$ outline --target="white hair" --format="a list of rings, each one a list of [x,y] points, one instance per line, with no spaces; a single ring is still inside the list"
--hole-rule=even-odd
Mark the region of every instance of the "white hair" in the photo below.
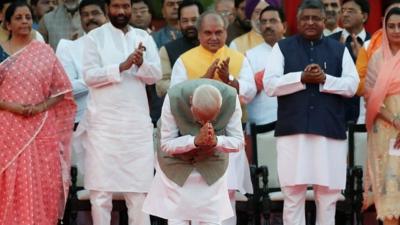
[[[192,106],[194,107],[198,110],[204,112],[208,112],[213,111],[220,108],[222,104],[222,97],[220,92],[217,88],[213,86],[208,84],[203,84],[205,85],[201,85],[195,89],[193,94],[192,101]]]

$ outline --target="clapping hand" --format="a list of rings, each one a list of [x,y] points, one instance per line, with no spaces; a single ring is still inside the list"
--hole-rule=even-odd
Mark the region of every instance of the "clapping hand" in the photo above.
[[[204,78],[213,79],[216,71],[217,71],[218,67],[219,59],[218,57],[217,59],[215,59],[213,63],[210,65],[206,72],[207,73],[202,76],[202,78]]]
[[[128,56],[128,57],[125,61],[120,64],[119,69],[120,67],[120,72],[127,70],[133,65],[135,64],[136,65],[139,67],[142,65],[143,61],[143,53],[146,49],[145,45],[144,47],[142,43],[143,42],[140,42],[138,48],[136,48],[134,52]]]
[[[228,83],[229,81],[229,65],[230,59],[228,56],[228,58],[222,61],[219,65],[217,71],[219,77],[224,83]]]

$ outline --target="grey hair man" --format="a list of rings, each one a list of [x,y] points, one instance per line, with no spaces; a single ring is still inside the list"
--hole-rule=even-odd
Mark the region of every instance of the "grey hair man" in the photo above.
[[[152,186],[145,201],[143,209],[147,213],[168,219],[168,225],[189,225],[191,221],[197,221],[202,225],[221,225],[221,221],[234,216],[230,205],[227,184],[227,171],[229,159],[228,152],[238,152],[244,146],[244,139],[241,124],[241,112],[239,99],[235,89],[221,82],[209,79],[199,79],[183,82],[171,88],[166,95],[158,128],[160,132],[160,145],[157,153],[158,157],[157,170]]]
[[[341,195],[341,190],[345,188],[346,178],[347,153],[345,107],[345,98],[353,96],[357,90],[359,79],[356,68],[346,47],[338,42],[322,35],[324,27],[325,13],[324,7],[320,0],[304,0],[298,9],[297,24],[299,34],[279,41],[273,48],[267,64],[263,84],[268,96],[276,96],[278,100],[278,111],[275,132],[277,139],[277,166],[279,180],[284,197],[283,221],[285,225],[305,225],[305,200],[308,185],[312,184],[317,208],[316,224],[323,225],[335,225],[335,217],[336,203]]]

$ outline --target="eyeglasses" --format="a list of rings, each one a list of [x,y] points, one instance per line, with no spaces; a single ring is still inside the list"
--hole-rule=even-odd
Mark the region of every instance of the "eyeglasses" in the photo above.
[[[137,15],[142,14],[140,15],[147,14],[149,11],[149,9],[143,8],[141,9],[132,9],[132,15]]]
[[[220,15],[224,17],[228,17],[232,15],[233,15],[233,13],[228,11],[223,11],[218,13],[220,14]]]

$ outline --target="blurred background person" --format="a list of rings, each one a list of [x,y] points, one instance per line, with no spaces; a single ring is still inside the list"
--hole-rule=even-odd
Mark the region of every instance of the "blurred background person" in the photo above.
[[[148,1],[149,0],[133,0],[132,3],[132,16],[130,20],[130,25],[134,26],[133,27],[145,30],[150,34],[153,30],[151,26],[152,17],[151,6]]]
[[[43,36],[46,42],[55,50],[60,39],[65,39],[74,40],[78,38],[83,35],[83,30],[81,26],[80,17],[78,12],[79,4],[80,0],[64,0],[60,2],[57,8],[43,16],[39,23],[39,31]]]
[[[170,86],[171,74],[172,68],[179,56],[191,48],[196,47],[199,43],[198,38],[198,34],[197,29],[195,25],[198,18],[203,11],[203,6],[199,1],[195,0],[186,0],[179,6],[178,15],[180,28],[183,36],[176,40],[168,43],[160,49],[159,53],[161,61],[162,71],[163,76],[161,80],[156,83],[156,89],[158,97],[164,97]]]
[[[235,5],[235,9],[236,15],[234,22],[230,24],[229,25],[227,29],[227,35],[228,35],[226,43],[228,45],[230,44],[232,40],[250,31],[251,27],[250,20],[246,18],[245,11],[245,6],[246,0],[236,0],[234,1]]]
[[[280,0],[246,0],[245,10],[246,18],[250,19],[252,29],[249,32],[242,35],[233,40],[230,44],[229,47],[239,51],[243,54],[248,50],[264,42],[264,40],[260,33],[259,25],[259,21],[260,13],[263,9],[270,5],[279,8],[280,4]]]
[[[58,5],[58,0],[31,0],[30,3],[33,10],[34,16],[34,20],[33,27],[34,29],[38,29],[39,27],[39,22],[44,15],[49,12],[55,9]]]
[[[228,24],[232,24],[234,22],[236,15],[235,9],[235,5],[234,0],[216,0],[215,3],[214,8],[217,13],[221,14]]]
[[[341,9],[339,0],[322,0],[323,3],[325,8],[326,13],[325,28],[323,33],[326,37],[332,34],[343,30],[339,25],[340,15]]]
[[[152,33],[152,35],[156,43],[158,48],[160,48],[165,44],[182,36],[181,35],[179,28],[178,19],[178,9],[179,5],[184,0],[161,0],[162,4],[162,9],[161,9],[163,17],[163,19],[166,21],[166,25],[157,31]]]

